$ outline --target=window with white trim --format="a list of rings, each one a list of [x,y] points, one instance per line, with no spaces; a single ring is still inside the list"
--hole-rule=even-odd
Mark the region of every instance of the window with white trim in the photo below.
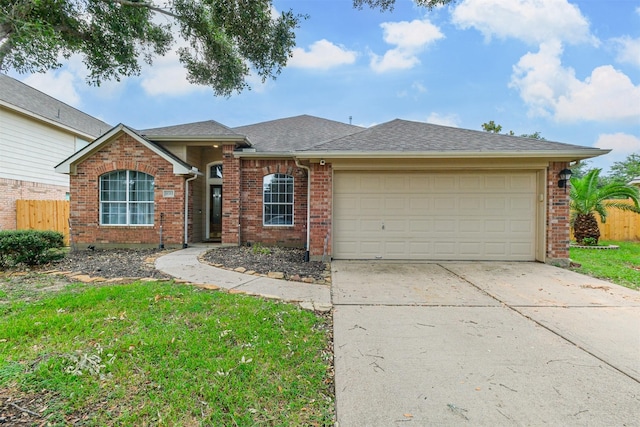
[[[270,226],[289,226],[293,225],[294,176],[283,174],[270,174],[263,177],[263,224]]]
[[[151,175],[141,172],[129,170],[118,170],[100,176],[100,225],[154,225],[154,179]]]

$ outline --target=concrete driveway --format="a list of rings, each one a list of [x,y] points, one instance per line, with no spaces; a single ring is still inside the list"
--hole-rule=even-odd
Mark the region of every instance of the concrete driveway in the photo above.
[[[332,265],[337,418],[340,427],[411,425],[428,426],[471,425],[640,426],[640,293],[566,270],[538,263],[451,262],[441,263],[356,262],[333,261]]]

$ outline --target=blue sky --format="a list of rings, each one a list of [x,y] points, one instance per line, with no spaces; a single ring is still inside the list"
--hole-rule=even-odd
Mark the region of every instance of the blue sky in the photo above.
[[[290,10],[310,16],[298,28],[294,55],[276,81],[252,81],[252,90],[226,98],[215,97],[209,88],[190,85],[174,53],[157,59],[152,67],[145,67],[141,76],[105,83],[98,88],[85,85],[81,58],[71,58],[63,68],[43,74],[12,76],[111,124],[124,123],[138,129],[213,119],[231,127],[302,114],[308,114],[348,123],[369,126],[399,118],[480,130],[482,123],[492,120],[517,134],[539,132],[548,140],[612,149],[612,153],[591,161],[591,166],[607,169],[612,162],[624,160],[630,153],[640,153],[640,1],[624,0],[459,0],[452,5],[432,10],[417,7],[410,0],[398,0],[393,12],[353,8],[350,0],[275,0],[276,11]]]

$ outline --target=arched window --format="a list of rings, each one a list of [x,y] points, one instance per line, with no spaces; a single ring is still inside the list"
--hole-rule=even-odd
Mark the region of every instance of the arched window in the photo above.
[[[100,225],[154,225],[154,177],[145,173],[128,170],[119,170],[100,176]]]
[[[294,177],[284,174],[270,174],[263,177],[263,224],[271,226],[289,226],[293,225]]]

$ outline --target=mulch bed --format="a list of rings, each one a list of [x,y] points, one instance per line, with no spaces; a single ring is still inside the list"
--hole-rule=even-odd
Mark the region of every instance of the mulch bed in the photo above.
[[[258,247],[234,246],[216,248],[209,251],[203,255],[202,259],[213,266],[223,266],[229,269],[244,268],[249,271],[254,271],[259,274],[267,274],[271,272],[279,272],[284,273],[284,278],[288,280],[300,280],[305,277],[309,277],[321,282],[330,276],[328,264],[318,261],[304,262],[305,250],[296,248],[270,247]]]

